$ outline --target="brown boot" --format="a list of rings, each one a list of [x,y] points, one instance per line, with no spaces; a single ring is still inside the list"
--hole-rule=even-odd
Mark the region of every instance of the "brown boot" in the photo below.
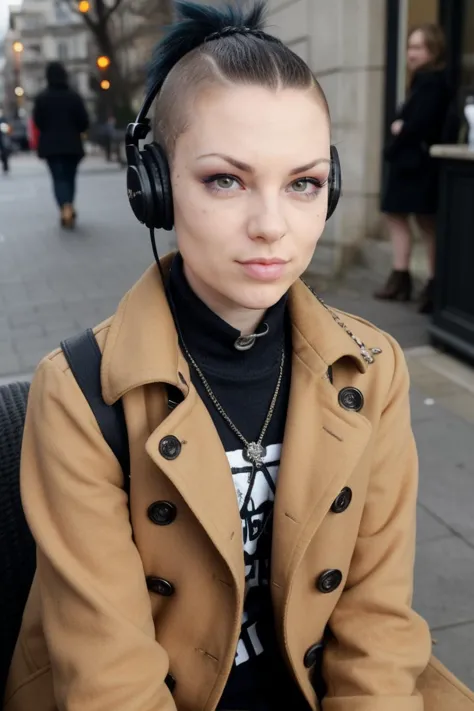
[[[61,209],[61,223],[63,227],[70,228],[74,227],[75,218],[73,206],[70,204],[65,204]]]
[[[374,293],[374,297],[381,300],[389,300],[406,302],[410,301],[412,293],[412,279],[410,273],[407,271],[401,271],[393,270],[390,275],[384,287]]]

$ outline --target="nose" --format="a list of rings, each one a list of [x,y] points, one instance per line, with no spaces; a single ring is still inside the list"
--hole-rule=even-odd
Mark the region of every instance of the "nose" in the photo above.
[[[253,211],[248,223],[248,234],[251,239],[256,240],[261,240],[270,243],[280,241],[287,232],[287,223],[278,199],[260,199],[253,207]]]

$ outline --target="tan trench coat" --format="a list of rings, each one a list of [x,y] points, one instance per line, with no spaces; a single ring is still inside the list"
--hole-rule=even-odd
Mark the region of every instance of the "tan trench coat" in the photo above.
[[[216,707],[232,665],[240,628],[244,591],[244,570],[240,517],[227,459],[210,417],[191,383],[188,365],[178,349],[177,336],[155,266],[149,269],[122,301],[115,316],[95,329],[103,354],[101,378],[104,398],[110,404],[123,397],[131,454],[131,527],[121,471],[59,350],[41,362],[33,382],[25,432],[21,477],[23,505],[38,547],[38,567],[9,677],[5,711],[213,711]],[[323,711],[422,711],[422,689],[429,711],[474,711],[472,694],[439,666],[426,668],[431,653],[428,626],[411,609],[417,482],[417,459],[409,418],[407,369],[399,346],[389,337],[363,321],[344,315],[345,324],[369,346],[383,349],[373,365],[367,365],[355,343],[300,281],[290,291],[293,342],[291,395],[275,504],[271,590],[282,652],[313,710],[317,704],[304,659],[307,650],[322,639],[328,621],[334,637],[325,644],[324,672],[328,686]],[[178,514],[170,525],[157,525],[148,517],[151,503],[172,501]],[[339,405],[338,392],[347,385],[360,389],[366,402],[359,413]],[[319,575],[328,568],[342,571],[343,583],[326,595],[315,587]],[[171,580],[176,593],[168,598],[146,588],[148,575]],[[165,383],[179,387],[186,398],[174,411],[168,413]],[[353,499],[346,511],[335,514],[330,508],[344,486],[352,489]],[[180,455],[166,459],[161,441],[172,434],[181,444]],[[164,681],[175,677],[173,692]],[[332,364],[334,383],[327,376]]]

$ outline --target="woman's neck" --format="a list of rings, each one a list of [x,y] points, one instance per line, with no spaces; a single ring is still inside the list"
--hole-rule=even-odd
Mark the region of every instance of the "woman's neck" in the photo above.
[[[230,303],[200,281],[184,263],[183,268],[186,279],[189,285],[198,298],[212,311],[224,321],[237,330],[244,336],[254,333],[266,314],[266,310],[257,310],[240,307]]]
[[[239,349],[236,344],[245,327],[254,334],[258,323],[255,317],[252,323],[234,320],[236,327],[229,322],[234,310],[223,309],[221,315],[198,296],[186,278],[182,256],[178,253],[174,258],[166,286],[168,298],[182,346],[188,349],[200,366],[207,371],[233,373],[240,379],[243,367],[249,377],[264,373],[280,362],[282,348],[287,327],[287,298],[286,294],[275,304],[265,311],[266,328],[247,350]],[[251,312],[261,320],[260,312]]]

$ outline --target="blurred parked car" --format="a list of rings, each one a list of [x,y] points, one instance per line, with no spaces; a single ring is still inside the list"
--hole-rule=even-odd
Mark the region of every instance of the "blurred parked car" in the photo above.
[[[30,150],[27,123],[24,119],[18,118],[14,118],[8,122],[10,127],[9,134],[12,145],[14,150],[22,151],[26,151]]]

